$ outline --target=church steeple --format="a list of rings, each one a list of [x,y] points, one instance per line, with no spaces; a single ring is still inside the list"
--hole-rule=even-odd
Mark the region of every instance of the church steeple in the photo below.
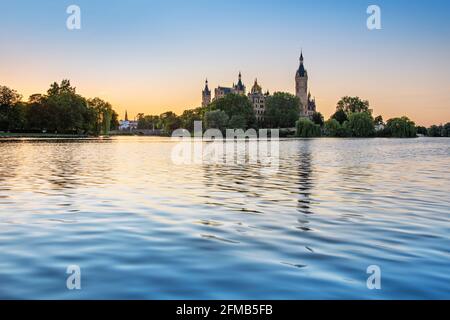
[[[125,112],[125,121],[129,121],[128,118],[127,109]]]

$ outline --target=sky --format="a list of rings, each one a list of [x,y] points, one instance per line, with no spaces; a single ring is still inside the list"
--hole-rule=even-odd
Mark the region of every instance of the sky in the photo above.
[[[313,1],[291,0],[126,0],[39,0],[0,0],[0,84],[16,89],[26,98],[31,94],[46,92],[51,82],[68,78],[77,88],[77,92],[87,97],[99,97],[110,101],[123,118],[126,109],[132,119],[137,113],[158,114],[167,111],[181,112],[201,105],[201,91],[207,76],[211,89],[219,85],[232,86],[241,70],[244,82],[249,90],[256,77],[263,90],[295,92],[295,73],[298,68],[300,51],[303,50],[311,93],[316,99],[318,110],[327,118],[334,112],[337,100],[346,95],[357,96],[369,100],[375,115],[381,114],[386,119],[404,114],[422,126],[450,122],[450,0],[317,0]],[[66,28],[67,7],[74,4],[81,8],[81,30],[70,30]],[[373,3],[381,8],[381,30],[368,30],[366,8]]]

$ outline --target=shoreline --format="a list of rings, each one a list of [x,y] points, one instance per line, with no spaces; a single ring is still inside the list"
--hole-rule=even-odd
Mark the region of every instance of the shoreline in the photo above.
[[[166,138],[170,139],[172,136],[162,135],[150,135],[128,134],[120,134],[114,133],[109,135],[101,136],[84,135],[64,134],[33,133],[0,133],[0,140],[31,139],[55,139],[78,140],[87,140],[91,139],[95,140],[100,139],[109,139],[117,137],[145,137],[162,138]],[[351,139],[355,140],[366,139],[407,139],[430,138],[446,138],[444,137],[436,137],[420,136],[413,137],[400,138],[394,137],[331,137],[325,136],[304,138],[295,136],[279,137],[280,140],[300,140],[323,139]],[[270,137],[267,138],[270,140]]]

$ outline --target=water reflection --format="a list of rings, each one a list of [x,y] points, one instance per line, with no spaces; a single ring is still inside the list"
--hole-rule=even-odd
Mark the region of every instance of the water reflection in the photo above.
[[[313,156],[310,150],[310,141],[306,140],[304,143],[299,145],[298,158],[297,162],[298,164],[299,191],[298,208],[299,212],[305,214],[311,214],[311,191],[314,186],[312,167]]]
[[[266,175],[257,164],[229,165],[198,164],[178,166],[169,161],[173,144],[164,139],[120,138],[110,140],[66,141],[17,141],[0,144],[0,298],[216,298],[220,299],[317,298],[373,298],[373,292],[368,292],[365,286],[366,267],[373,263],[382,267],[386,285],[377,297],[386,298],[450,298],[449,282],[450,212],[449,188],[450,172],[450,139],[382,140],[315,139],[281,141],[279,170]],[[79,263],[88,277],[86,287],[79,293],[68,293],[64,287],[65,266]],[[405,264],[416,266],[405,274]]]

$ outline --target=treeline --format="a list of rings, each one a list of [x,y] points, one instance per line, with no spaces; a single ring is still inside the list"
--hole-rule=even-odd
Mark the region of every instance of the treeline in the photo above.
[[[433,125],[429,128],[428,129],[424,127],[418,127],[418,133],[424,135],[424,136],[435,137],[450,137],[450,122],[443,125]]]
[[[437,136],[449,136],[450,128],[450,123],[440,127],[434,126],[428,129],[424,127],[418,127],[406,116],[390,119],[384,122],[382,116],[373,117],[368,101],[362,100],[358,97],[347,97],[342,98],[337,104],[336,111],[326,122],[320,112],[314,115],[312,120],[303,118],[296,122],[296,135],[299,137],[317,137],[321,136],[332,137],[379,137],[410,138],[415,137],[419,134],[436,137]]]
[[[300,115],[298,98],[288,93],[278,92],[266,99],[266,112],[264,121],[258,121],[254,113],[253,106],[248,97],[241,95],[233,94],[229,94],[222,98],[215,100],[208,106],[187,110],[178,116],[172,112],[167,112],[160,115],[150,115],[138,114],[138,129],[158,129],[162,130],[167,134],[171,134],[172,131],[179,128],[183,128],[193,132],[195,121],[202,121],[204,129],[214,128],[222,130],[228,129],[269,128],[293,128]]]
[[[59,84],[55,82],[50,87],[46,94],[34,94],[29,97],[28,101],[22,101],[22,97],[17,91],[4,86],[0,86],[0,131],[7,132],[17,132],[21,133],[30,132],[66,134],[82,134],[93,135],[108,134],[110,130],[117,129],[119,125],[118,119],[118,115],[113,109],[111,104],[99,98],[88,99],[76,93],[76,88],[72,87],[69,80],[64,80]]]
[[[358,97],[344,97],[338,101],[335,113],[326,121],[321,113],[317,112],[312,115],[311,119],[300,117],[299,98],[291,94],[282,92],[277,92],[266,98],[266,107],[263,121],[257,121],[251,102],[247,97],[242,95],[230,94],[220,99],[214,100],[209,106],[186,110],[179,116],[172,112],[167,112],[157,116],[138,114],[138,129],[159,129],[169,135],[174,129],[183,128],[193,132],[194,126],[194,121],[202,121],[204,130],[214,128],[222,130],[228,129],[269,128],[295,128],[295,136],[300,137],[395,137],[402,138],[415,137],[419,134],[434,136],[444,136],[448,134],[449,125],[438,127],[434,126],[429,129],[421,127],[416,127],[415,123],[406,117],[393,118],[384,122],[382,116],[373,117],[369,102]],[[288,130],[281,130],[280,135],[290,134]]]

